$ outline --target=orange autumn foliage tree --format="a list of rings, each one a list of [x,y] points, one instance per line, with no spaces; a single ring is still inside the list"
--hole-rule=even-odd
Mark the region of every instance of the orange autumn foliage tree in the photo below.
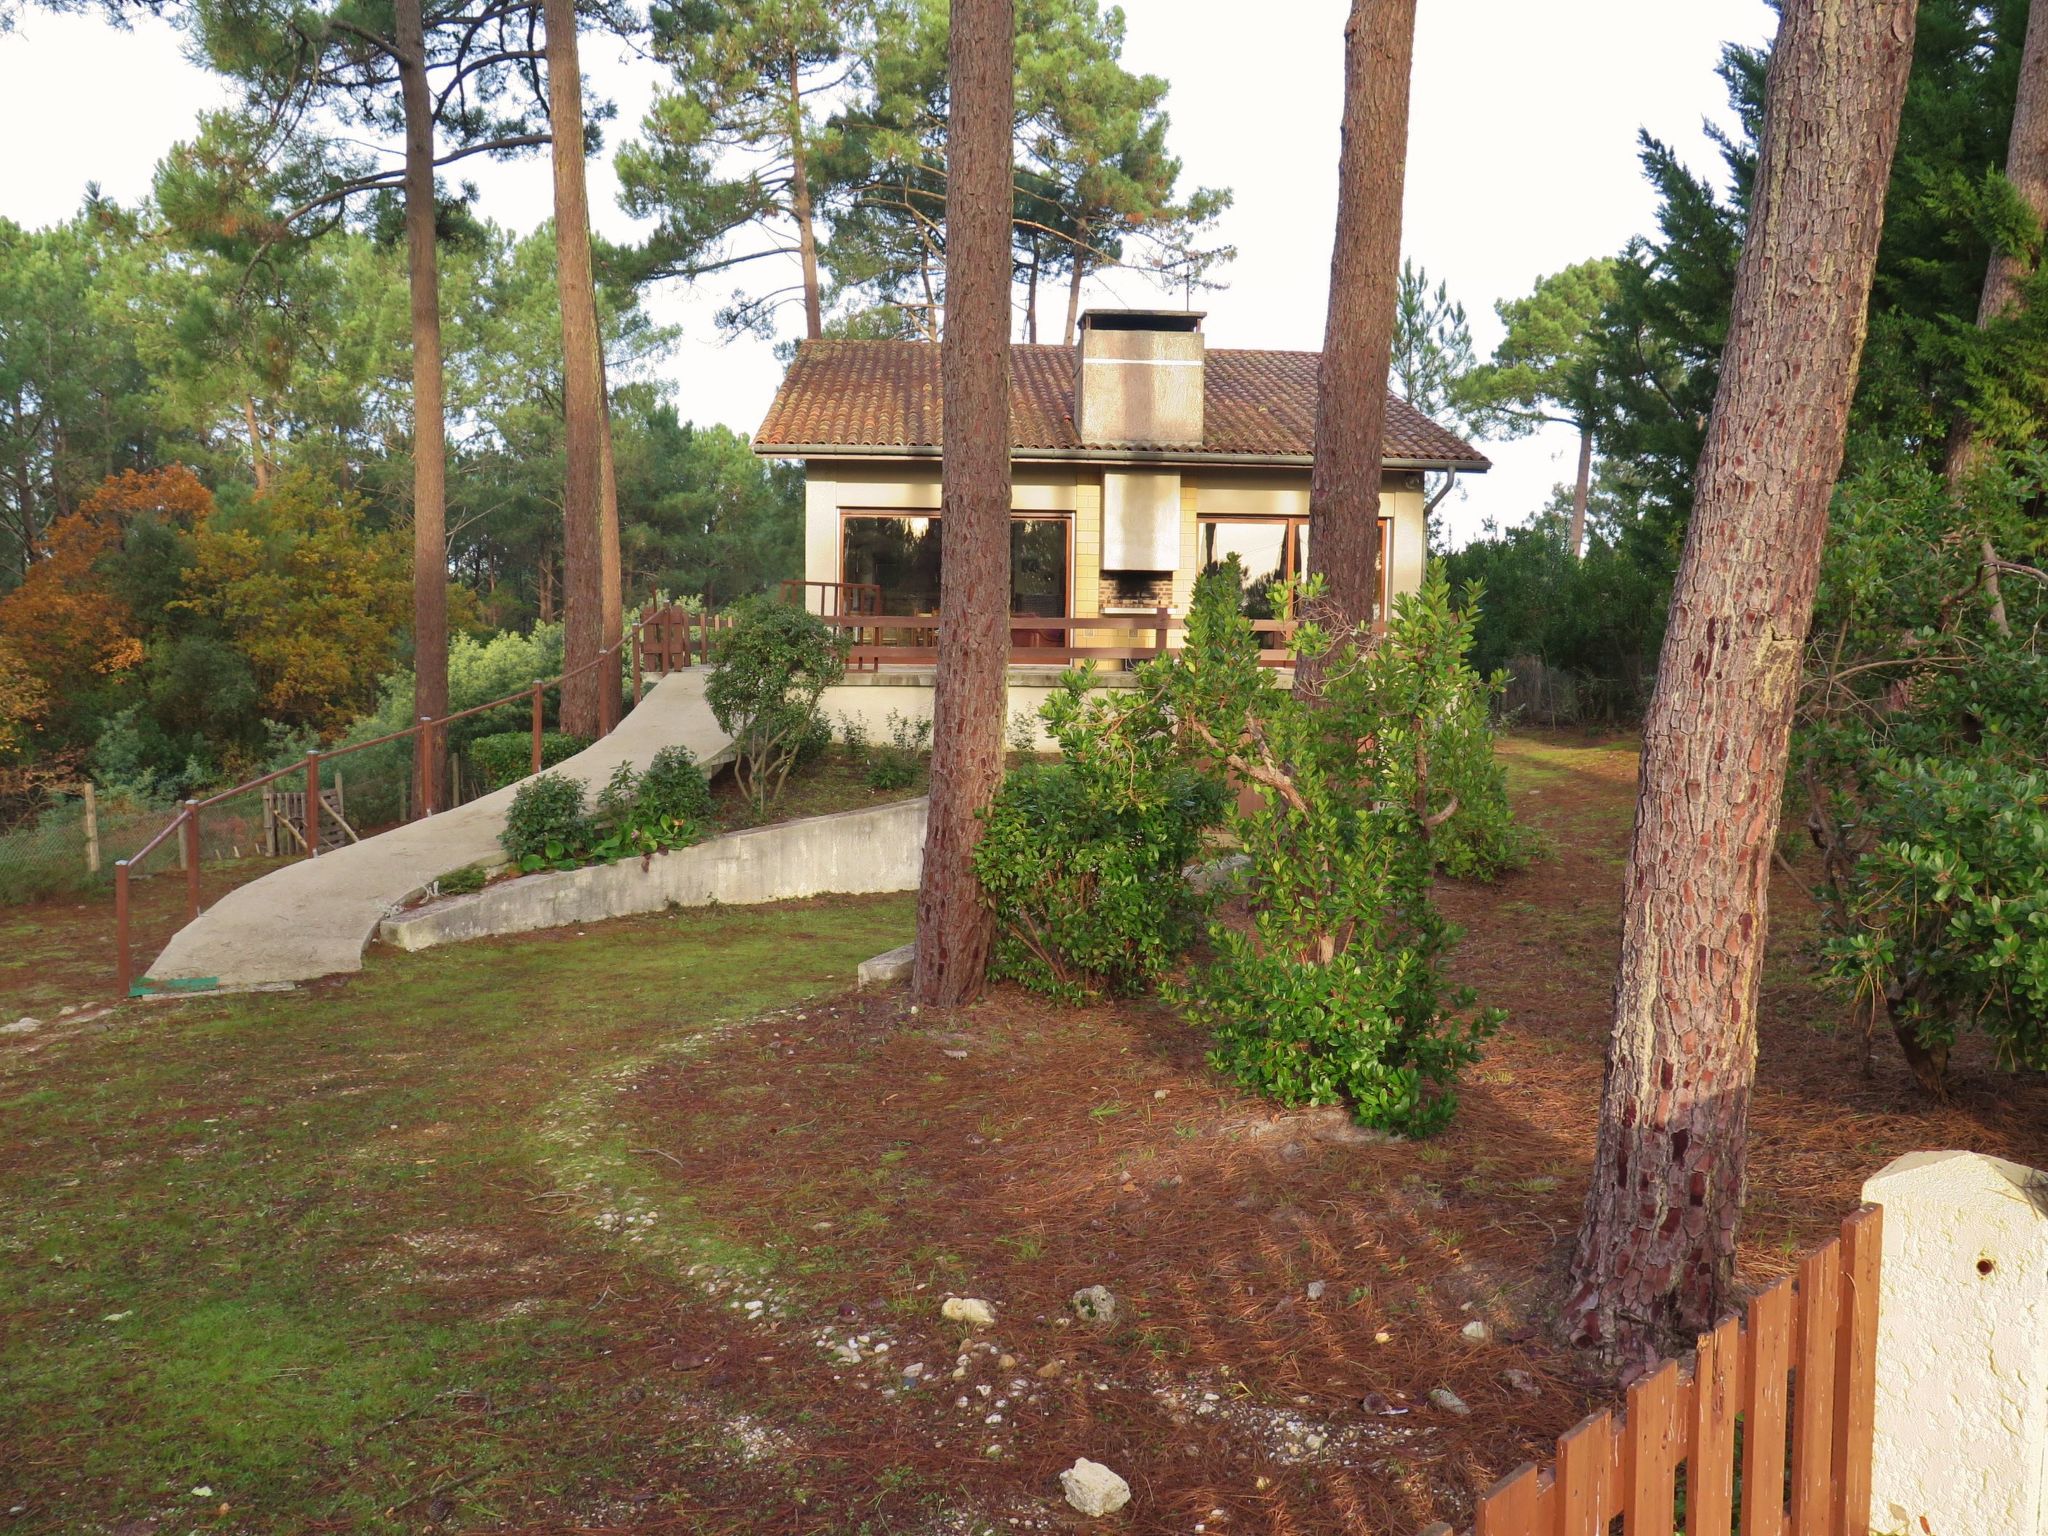
[[[16,589],[0,598],[0,645],[10,652],[24,682],[12,707],[17,729],[42,721],[52,706],[102,694],[140,664],[146,652],[139,634],[158,616],[137,616],[107,585],[103,563],[138,521],[148,519],[190,530],[212,513],[213,497],[187,468],[175,466],[145,473],[130,471],[107,479],[72,512],[54,521],[45,534],[43,554]]]
[[[47,706],[47,690],[39,679],[29,672],[18,647],[8,638],[0,635],[0,761],[6,761],[23,753],[28,746],[32,727],[42,719]]]
[[[198,527],[179,606],[210,618],[251,665],[261,687],[266,714],[280,721],[332,731],[374,703],[378,677],[394,663],[411,603],[410,552],[402,533],[366,529],[363,501],[301,472],[282,475],[233,517],[216,512]]]

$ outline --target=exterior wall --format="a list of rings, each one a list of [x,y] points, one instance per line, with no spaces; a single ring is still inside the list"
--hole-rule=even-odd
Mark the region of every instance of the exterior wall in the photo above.
[[[940,508],[941,471],[935,460],[812,460],[806,468],[805,577],[812,581],[835,582],[840,579],[840,513],[852,509],[933,513]],[[1310,473],[1306,467],[1182,469],[1180,562],[1173,575],[1172,606],[1184,613],[1197,573],[1199,517],[1307,516]],[[1070,608],[1077,617],[1100,614],[1103,471],[1098,466],[1087,464],[1018,467],[1012,505],[1018,510],[1072,513]],[[1385,476],[1380,513],[1393,521],[1389,590],[1396,595],[1419,589],[1427,553],[1421,476],[1396,471]],[[1082,643],[1112,644],[1111,631],[1099,631]]]

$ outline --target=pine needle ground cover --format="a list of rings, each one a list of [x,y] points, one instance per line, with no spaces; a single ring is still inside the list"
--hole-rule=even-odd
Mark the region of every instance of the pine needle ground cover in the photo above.
[[[276,996],[125,1008],[109,1018],[0,1039],[0,1423],[0,1508],[22,1532],[591,1531],[948,1533],[1067,1528],[1056,1475],[1081,1455],[1112,1465],[1137,1491],[1122,1529],[1205,1533],[1406,1530],[1469,1514],[1471,1496],[1614,1392],[1551,1342],[1546,1309],[1571,1242],[1592,1145],[1635,757],[1629,744],[1554,735],[1506,743],[1517,814],[1546,832],[1555,854],[1493,887],[1444,885],[1438,899],[1466,930],[1455,971],[1511,1018],[1466,1080],[1451,1128],[1423,1143],[1370,1139],[1327,1112],[1279,1113],[1208,1070],[1203,1038],[1149,1001],[1069,1011],[1005,987],[958,1013],[913,1013],[899,994],[845,991],[853,964],[910,936],[908,896],[688,912],[405,956],[379,956],[354,980]],[[1894,1056],[1822,1029],[1840,1009],[1813,988],[1803,881],[1783,877],[1775,894],[1742,1280],[1762,1283],[1827,1234],[1868,1173],[1902,1150],[1961,1144],[2048,1163],[2048,1090],[1963,1060],[1949,1104],[1920,1099]],[[993,1304],[987,1331],[942,1320],[949,1294]],[[1113,1318],[1082,1317],[1070,1298],[1098,1284],[1117,1298]]]

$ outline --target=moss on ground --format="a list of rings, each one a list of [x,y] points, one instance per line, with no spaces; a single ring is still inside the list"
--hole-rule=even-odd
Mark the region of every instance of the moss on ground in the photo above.
[[[687,913],[373,961],[358,979],[287,994],[125,1008],[112,1018],[0,1056],[0,1255],[11,1277],[0,1311],[0,1422],[15,1426],[0,1472],[0,1509],[26,1506],[9,1529],[85,1530],[155,1517],[162,1529],[417,1529],[425,1520],[512,1521],[520,1499],[595,1507],[633,1447],[575,1427],[604,1419],[576,1368],[605,1347],[605,1319],[583,1301],[583,1274],[745,1261],[666,1200],[659,1241],[620,1216],[638,1210],[633,1152],[607,1123],[608,1090],[636,1063],[684,1048],[715,1026],[842,988],[858,960],[903,941],[911,923],[907,896]],[[679,1427],[678,1453],[700,1432],[716,1457],[728,1430]]]

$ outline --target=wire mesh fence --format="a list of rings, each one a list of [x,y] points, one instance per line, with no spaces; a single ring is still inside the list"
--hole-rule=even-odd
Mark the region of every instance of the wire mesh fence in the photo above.
[[[101,796],[88,784],[50,786],[18,806],[10,825],[0,833],[0,903],[18,903],[111,887],[115,862],[129,857],[155,834],[175,811],[175,805],[131,796]]]

